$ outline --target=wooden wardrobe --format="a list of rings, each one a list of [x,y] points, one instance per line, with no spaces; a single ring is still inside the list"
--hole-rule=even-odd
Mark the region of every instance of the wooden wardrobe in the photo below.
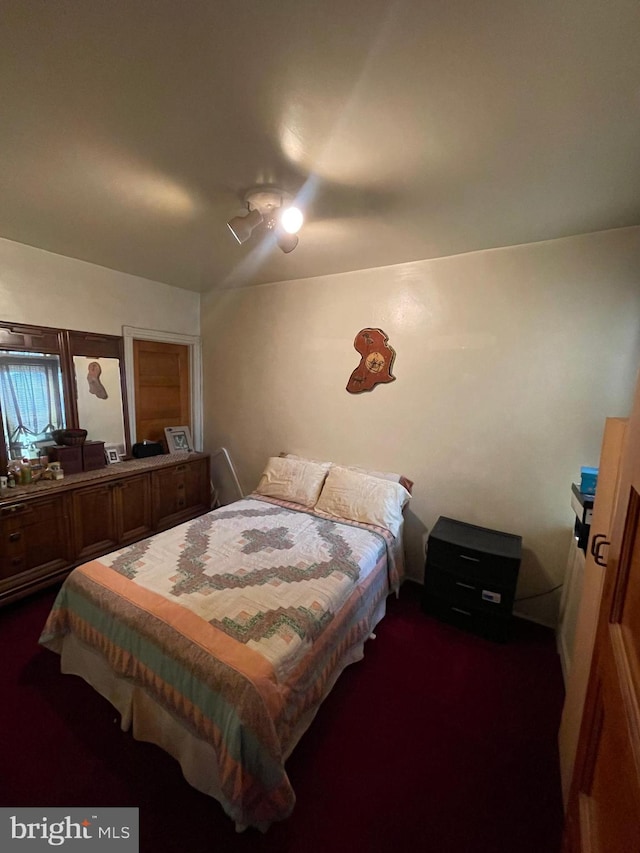
[[[565,678],[566,694],[559,733],[559,748],[563,801],[567,805],[586,693],[601,601],[605,570],[601,563],[605,560],[608,547],[603,543],[610,541],[611,529],[620,478],[620,469],[629,419],[607,418],[605,425],[600,455],[598,485],[586,555],[580,551],[575,540],[572,544],[566,579],[567,598],[561,604],[561,621],[559,631]],[[594,552],[596,546],[600,546],[597,563]]]
[[[589,658],[588,637],[593,625],[593,617],[597,596],[583,596],[578,629],[585,634],[576,640],[573,671],[575,684],[570,683],[562,723],[560,740],[564,775],[569,778],[563,853],[598,851],[605,853],[629,853],[640,850],[640,386],[636,391],[632,415],[628,423],[617,477],[612,480],[614,493],[609,538],[597,527],[602,521],[596,515],[601,494],[599,481],[585,566],[585,585],[587,566],[596,554],[607,566],[596,566],[603,575],[593,578],[593,592],[601,584],[602,590],[584,703],[580,702],[581,689],[578,682],[584,682],[584,673],[578,670],[578,660],[586,667],[578,641],[586,643],[584,657]],[[571,773],[571,745],[580,715],[581,720]]]

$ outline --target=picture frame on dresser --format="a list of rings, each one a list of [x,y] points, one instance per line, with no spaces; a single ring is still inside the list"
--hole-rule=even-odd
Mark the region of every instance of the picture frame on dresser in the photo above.
[[[169,453],[174,453],[187,451],[191,452],[194,448],[189,426],[177,426],[175,427],[165,427],[164,430]]]
[[[113,445],[105,445],[104,450],[105,459],[108,464],[112,464],[119,463],[121,460],[118,450],[117,446]]]

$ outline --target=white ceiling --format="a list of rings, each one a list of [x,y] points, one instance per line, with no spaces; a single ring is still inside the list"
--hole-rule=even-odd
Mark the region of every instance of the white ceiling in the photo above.
[[[300,278],[640,224],[640,2],[633,0],[273,0],[3,0],[0,9],[0,236],[180,287],[203,291],[217,286]],[[247,244],[237,245],[225,222],[243,211],[243,192],[258,183],[274,183],[297,195],[308,216],[296,250],[288,255],[255,234]]]

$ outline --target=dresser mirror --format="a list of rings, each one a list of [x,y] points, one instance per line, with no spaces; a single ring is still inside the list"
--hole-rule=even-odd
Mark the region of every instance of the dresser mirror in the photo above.
[[[42,446],[52,440],[52,431],[64,428],[85,428],[88,433],[87,438],[115,446],[122,455],[130,455],[130,443],[122,337],[94,333],[0,322],[0,413],[2,425],[2,439],[0,443],[0,469],[4,472],[10,460],[37,456]]]
[[[87,430],[87,440],[102,441],[109,445],[115,445],[119,454],[126,454],[124,422],[124,409],[121,385],[119,359],[111,357],[73,355],[78,421],[80,426]]]

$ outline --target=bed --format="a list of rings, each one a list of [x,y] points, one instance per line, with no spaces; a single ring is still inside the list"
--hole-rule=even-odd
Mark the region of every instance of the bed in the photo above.
[[[254,494],[74,569],[61,587],[39,642],[61,655],[61,671],[81,676],[119,710],[123,730],[132,727],[134,738],[156,743],[177,759],[189,784],[218,800],[239,829],[252,825],[261,829],[290,815],[296,800],[284,764],[343,669],[363,656],[363,646],[384,614],[387,595],[398,590],[403,575],[402,512],[410,493],[387,475],[355,472],[326,463],[276,457],[269,460]],[[350,482],[356,480],[357,500]]]

